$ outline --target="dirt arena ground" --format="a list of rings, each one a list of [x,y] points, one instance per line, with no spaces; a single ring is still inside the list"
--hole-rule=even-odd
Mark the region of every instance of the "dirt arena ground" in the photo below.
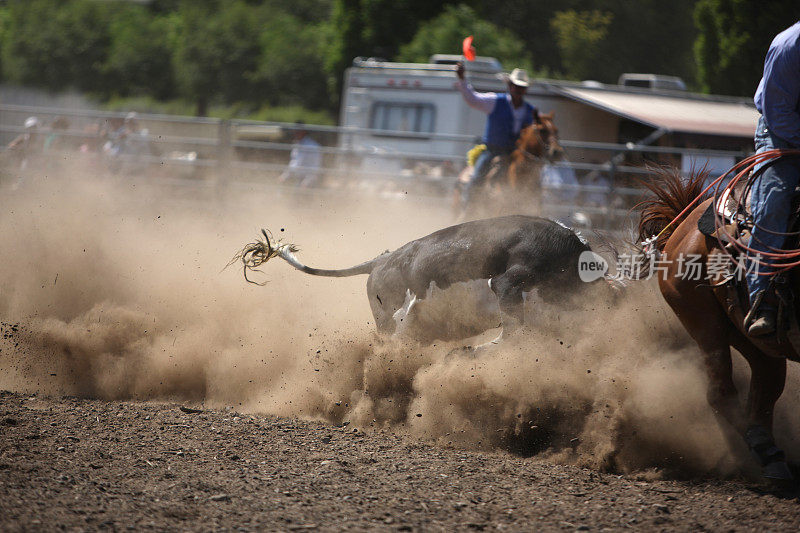
[[[387,430],[358,431],[351,426],[241,413],[227,409],[184,412],[177,403],[99,401],[2,393],[0,400],[0,527],[3,531],[58,530],[228,530],[232,531],[379,530],[387,531],[458,530],[529,530],[754,531],[797,531],[800,526],[797,502],[740,481],[694,480],[651,480],[634,475],[617,475],[495,451],[466,450],[424,442]]]
[[[421,346],[375,338],[362,277],[337,279],[307,277],[283,263],[263,265],[262,287],[244,283],[240,267],[222,268],[262,227],[301,247],[300,257],[309,265],[327,268],[350,266],[451,223],[449,209],[439,200],[350,192],[308,194],[241,180],[224,188],[212,179],[196,183],[52,171],[5,193],[0,222],[0,466],[0,530],[407,530],[531,530],[798,531],[800,524],[798,493],[762,485],[744,446],[731,441],[705,402],[705,381],[693,346],[650,283],[630,287],[619,306],[589,300],[567,310],[545,306],[532,294],[525,305],[530,327],[500,346],[470,358],[458,352],[460,342]],[[793,462],[800,459],[800,376],[794,364],[776,413],[776,437]],[[454,294],[432,311],[438,318],[473,319]],[[746,391],[747,370],[736,360],[738,389]]]

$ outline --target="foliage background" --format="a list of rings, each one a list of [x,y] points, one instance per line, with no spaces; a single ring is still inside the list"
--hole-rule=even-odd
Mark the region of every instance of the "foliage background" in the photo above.
[[[0,71],[3,82],[59,90],[70,88],[85,92],[112,106],[138,107],[141,111],[189,109],[196,113],[284,120],[303,119],[314,123],[335,121],[343,73],[355,56],[380,57],[390,60],[425,61],[432,53],[459,53],[462,37],[474,35],[478,54],[498,57],[508,69],[521,65],[541,77],[614,83],[623,72],[649,72],[681,76],[693,90],[741,96],[751,95],[760,77],[764,54],[773,36],[800,18],[800,3],[781,0],[463,0],[159,0],[133,2],[100,0],[0,0]]]

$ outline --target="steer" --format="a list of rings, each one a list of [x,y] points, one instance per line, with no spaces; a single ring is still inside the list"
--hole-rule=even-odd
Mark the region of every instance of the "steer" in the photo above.
[[[299,270],[311,275],[335,277],[367,275],[367,294],[378,332],[389,336],[401,329],[410,336],[425,340],[444,339],[444,334],[409,332],[407,326],[433,289],[445,290],[456,284],[484,280],[495,296],[499,305],[502,332],[495,343],[515,330],[524,323],[523,294],[535,288],[544,301],[558,303],[585,285],[579,275],[579,258],[591,249],[576,233],[559,223],[539,217],[514,215],[467,222],[442,229],[406,244],[394,251],[388,251],[366,262],[346,269],[330,270],[311,268],[301,263],[293,253],[298,250],[293,244],[271,243],[269,233],[262,229],[265,240],[247,245],[231,262],[241,259],[246,273],[274,257],[280,257]],[[484,327],[481,331],[498,326],[495,322]],[[592,279],[603,279],[602,271]]]

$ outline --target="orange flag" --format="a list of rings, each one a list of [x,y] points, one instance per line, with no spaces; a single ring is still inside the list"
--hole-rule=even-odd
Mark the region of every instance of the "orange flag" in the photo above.
[[[476,56],[474,47],[472,44],[473,40],[473,36],[467,36],[464,40],[462,45],[464,57],[469,61],[474,61]]]

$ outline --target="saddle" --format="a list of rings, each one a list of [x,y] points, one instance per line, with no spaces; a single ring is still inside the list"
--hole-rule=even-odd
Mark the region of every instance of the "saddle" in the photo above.
[[[725,190],[715,201],[710,204],[698,221],[698,231],[710,237],[719,238],[725,242],[730,242],[729,236],[736,238],[747,237],[744,232],[748,234],[752,227],[752,215],[750,209],[750,201],[749,196],[742,201],[742,197],[745,193],[745,183],[740,183],[732,190]],[[721,219],[723,223],[722,228],[717,229],[715,219]]]
[[[718,239],[733,258],[735,266],[745,264],[740,250],[732,242],[748,242],[753,226],[753,222],[749,195],[742,202],[742,196],[748,192],[745,183],[740,183],[731,190],[725,190],[715,201],[711,202],[698,221],[698,230],[703,234],[714,239]],[[790,327],[794,329],[798,336],[797,340],[800,345],[800,333],[797,322],[794,295],[789,286],[786,272],[771,277],[769,288],[757,305],[762,302],[768,302],[778,309],[778,331],[785,336]],[[730,272],[723,281],[713,287],[727,286],[727,306],[730,311],[735,305],[742,309],[744,316],[749,311],[750,305],[746,280],[735,272]],[[797,233],[800,229],[800,189],[794,191],[788,227],[789,233]],[[800,236],[792,235],[786,239],[782,249],[796,249],[800,244]]]

